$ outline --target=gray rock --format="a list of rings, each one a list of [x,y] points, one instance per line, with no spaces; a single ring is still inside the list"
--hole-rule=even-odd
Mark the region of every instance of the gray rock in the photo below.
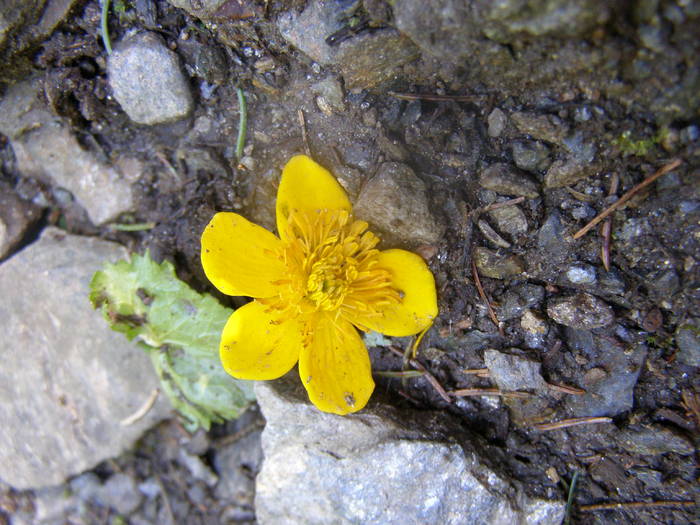
[[[329,114],[334,112],[341,113],[346,110],[344,99],[344,92],[341,84],[334,76],[329,76],[311,86],[311,91],[318,95],[316,102],[319,107],[324,113]],[[328,110],[324,110],[327,106]]]
[[[537,198],[539,195],[539,187],[537,183],[529,178],[528,176],[513,169],[508,164],[497,163],[481,171],[479,175],[479,184],[484,188],[506,195],[510,195],[523,196],[529,198]]]
[[[678,361],[687,365],[696,367],[700,367],[700,320],[696,319],[690,319],[677,328],[675,340],[678,347],[677,357]]]
[[[406,0],[401,3],[400,8],[394,9],[394,14],[396,26],[402,33],[407,35],[424,51],[436,57],[458,61],[463,57],[467,57],[474,51],[469,42],[478,35],[478,22],[470,6],[459,0],[434,0],[428,4],[421,0]]]
[[[565,236],[566,229],[558,210],[553,210],[545,220],[537,233],[537,249],[529,251],[527,260],[529,274],[543,280],[552,281],[559,279],[562,265],[566,262],[571,253],[571,236]]]
[[[119,453],[133,444],[143,431],[167,415],[170,407],[162,396],[144,418],[130,426],[121,426],[119,422],[139,409],[158,383],[148,358],[143,351],[109,328],[98,312],[92,309],[87,298],[92,274],[106,262],[126,256],[126,251],[117,245],[100,240],[69,235],[50,227],[38,241],[0,265],[0,330],[3,335],[0,341],[0,353],[3,363],[0,376],[0,478],[19,489],[54,485]]]
[[[35,523],[43,524],[48,523],[65,523],[69,521],[66,518],[68,513],[78,505],[78,499],[65,490],[64,486],[57,486],[39,489],[34,492],[34,514],[33,519]]]
[[[526,332],[532,335],[539,335],[541,336],[546,334],[548,330],[547,322],[531,310],[526,310],[521,317],[521,328]]]
[[[510,248],[511,244],[501,237],[485,220],[480,220],[476,223],[478,227],[486,239],[493,243],[495,246],[503,248]]]
[[[85,503],[97,501],[99,493],[102,489],[102,484],[98,476],[93,472],[86,472],[70,480],[69,485],[71,492]]]
[[[103,162],[93,153],[85,150],[73,135],[68,127],[50,113],[39,97],[40,83],[36,78],[15,85],[8,89],[0,105],[0,132],[9,137],[17,160],[17,168],[24,176],[36,178],[68,189],[86,209],[91,220],[96,224],[102,224],[133,208],[131,184],[128,174]]]
[[[505,233],[513,237],[517,237],[526,233],[528,229],[528,223],[524,212],[516,205],[493,209],[488,212],[489,217],[493,220],[497,228],[501,233]]]
[[[419,54],[418,50],[411,41],[393,29],[387,29],[370,33],[364,33],[340,44],[335,58],[335,62],[343,75],[347,89],[370,89],[380,84],[394,80],[399,74],[401,66],[413,61],[418,58]]]
[[[426,186],[407,165],[398,163],[388,162],[380,165],[375,176],[366,183],[361,192],[354,208],[356,216],[379,228],[391,240],[399,240],[406,243],[436,243],[441,237],[445,228],[430,211]]]
[[[41,215],[41,210],[30,202],[22,200],[11,188],[3,184],[0,184],[0,259],[2,259],[11,253],[11,252],[25,236],[27,232],[39,219]]]
[[[680,279],[678,273],[672,268],[663,270],[650,273],[647,277],[647,282],[651,292],[659,299],[667,299],[673,296],[680,288]]]
[[[593,266],[585,264],[580,264],[578,265],[573,265],[567,268],[566,273],[566,279],[573,284],[591,284],[596,282],[596,271]]]
[[[219,473],[220,478],[215,490],[216,496],[240,507],[252,508],[255,491],[255,475],[259,472],[263,459],[263,452],[261,446],[261,430],[255,430],[236,442],[217,450],[214,461],[215,468]]]
[[[567,0],[549,0],[544,2],[537,0],[507,0],[496,4],[486,1],[482,3],[482,15],[484,19],[483,32],[487,37],[502,42],[510,42],[522,34],[533,36],[547,36],[568,37],[583,36],[598,26],[605,24],[611,16],[611,10],[608,3],[603,0],[579,0],[574,2]]]
[[[564,139],[562,145],[578,162],[584,165],[593,163],[597,152],[596,144],[581,131],[577,131]]]
[[[118,472],[109,477],[97,494],[97,501],[102,505],[116,510],[120,515],[127,516],[137,510],[143,500],[143,496],[139,490],[133,478],[123,473]]]
[[[564,161],[560,160],[554,161],[545,174],[544,185],[547,188],[558,188],[571,185],[594,174],[597,170],[597,166],[587,163],[582,162],[575,158],[571,158]]]
[[[523,275],[525,269],[523,261],[519,256],[513,255],[509,255],[503,256],[484,247],[475,247],[473,254],[474,260],[480,275],[496,279],[507,279]]]
[[[218,477],[202,460],[199,456],[188,453],[183,447],[178,452],[178,461],[187,468],[194,479],[201,480],[207,485],[212,487],[218,482]]]
[[[199,0],[195,1],[189,0],[168,0],[168,2],[176,7],[186,10],[187,12],[196,17],[206,20],[211,20],[215,18],[218,11],[228,0]]]
[[[685,437],[667,428],[657,425],[643,426],[640,430],[632,429],[628,429],[623,431],[616,435],[616,440],[619,446],[634,454],[654,456],[670,452],[676,453],[680,455],[690,455],[695,452],[695,448],[692,443]]]
[[[547,390],[547,385],[541,374],[541,364],[525,357],[502,352],[492,349],[484,351],[484,361],[491,377],[502,391],[520,391],[543,392]],[[511,349],[511,351],[518,351],[518,349]]]
[[[571,328],[582,330],[589,330],[610,325],[614,320],[614,314],[611,307],[601,300],[587,293],[580,293],[573,296],[556,298],[549,301],[547,307],[547,312],[550,318],[558,323]]]
[[[509,287],[504,296],[499,307],[497,309],[497,314],[499,319],[505,321],[512,319],[518,318],[524,314],[527,309],[532,308],[537,308],[544,300],[545,291],[543,287],[535,284],[525,283],[525,284]]]
[[[498,108],[494,108],[488,117],[488,133],[490,137],[499,137],[503,131],[507,123],[507,118],[504,112]]]
[[[593,348],[588,349],[592,353],[590,357],[597,366],[589,370],[584,376],[582,387],[586,390],[586,394],[578,396],[568,396],[566,405],[568,409],[575,417],[604,416],[612,417],[629,410],[633,407],[634,399],[634,388],[647,355],[647,347],[643,344],[635,344],[625,350],[611,346],[607,340],[595,337],[589,332],[579,332],[579,335],[588,334],[592,338]]]
[[[294,523],[318,524],[333,523],[442,523],[446,524],[517,523],[558,524],[563,516],[563,503],[529,498],[516,486],[484,464],[473,440],[465,439],[461,445],[432,437],[442,420],[435,414],[418,414],[372,403],[360,413],[342,417],[320,412],[309,404],[299,382],[282,380],[274,383],[259,382],[256,387],[256,394],[267,423],[262,438],[265,459],[256,484],[256,516],[262,525]]]
[[[131,35],[117,45],[108,59],[108,70],[109,82],[115,97],[130,119],[137,123],[150,125],[174,121],[184,118],[192,111],[193,103],[189,85],[181,69],[178,56],[168,48],[158,35],[148,32]]]
[[[512,148],[513,162],[521,169],[531,172],[535,172],[547,169],[549,165],[549,149],[544,143],[537,141],[519,141],[513,143]]]
[[[363,89],[372,87],[394,77],[398,68],[418,57],[419,51],[412,42],[393,29],[382,29],[358,34],[335,45],[328,45],[327,38],[343,27],[343,21],[347,16],[342,3],[313,0],[301,14],[291,9],[279,17],[278,27],[283,37],[292,45],[322,65],[336,65],[341,71],[348,89]]]
[[[568,133],[568,126],[557,117],[552,115],[541,114],[522,112],[517,112],[510,115],[512,119],[519,131],[536,139],[556,144],[563,144],[564,140]]]

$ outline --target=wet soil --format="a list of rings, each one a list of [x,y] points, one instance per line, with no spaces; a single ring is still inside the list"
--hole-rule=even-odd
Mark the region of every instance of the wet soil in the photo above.
[[[51,109],[69,122],[84,146],[114,159],[127,152],[140,158],[147,167],[137,183],[136,209],[120,222],[155,223],[155,228],[139,232],[118,232],[93,226],[76,203],[59,201],[49,187],[22,178],[14,168],[11,147],[2,141],[2,179],[18,193],[45,192],[48,204],[42,224],[56,224],[78,234],[97,235],[174,262],[179,276],[198,290],[215,294],[223,303],[238,307],[241,301],[220,295],[205,279],[199,261],[199,235],[215,211],[234,210],[271,229],[278,172],[291,155],[305,150],[339,176],[354,199],[383,160],[399,160],[411,166],[428,186],[430,207],[447,229],[440,243],[417,247],[408,240],[394,242],[427,255],[439,288],[440,316],[422,344],[417,358],[445,390],[495,388],[488,375],[465,372],[485,368],[483,353],[488,348],[511,350],[542,363],[542,374],[547,383],[571,386],[573,394],[554,389],[539,397],[536,407],[521,400],[484,396],[450,397],[448,403],[425,377],[402,380],[377,376],[378,390],[390,403],[446,412],[465,429],[485,438],[502,469],[534,495],[567,499],[567,483],[579,471],[576,503],[686,501],[696,498],[696,455],[660,447],[656,453],[620,444],[620,433],[670,433],[694,448],[698,439],[698,369],[677,360],[676,330],[700,313],[698,209],[679,210],[679,200],[698,202],[698,142],[682,137],[693,117],[667,126],[667,140],[650,143],[643,154],[624,145],[621,136],[652,137],[660,131],[653,119],[598,96],[572,98],[565,92],[527,104],[505,93],[467,85],[457,94],[470,96],[469,100],[402,100],[389,93],[446,94],[445,84],[427,68],[420,82],[399,80],[371,91],[346,91],[344,112],[325,112],[317,105],[313,86],[330,74],[285,44],[270,21],[282,7],[271,1],[267,18],[229,23],[227,48],[203,24],[164,2],[156,2],[157,23],[135,7],[111,23],[113,41],[132,28],[156,30],[181,57],[190,76],[197,109],[187,121],[151,127],[133,125],[109,94],[103,49],[99,39],[99,4],[87,1],[67,20],[34,57]],[[489,136],[489,117],[496,107],[508,114],[520,112],[554,116],[574,127],[584,143],[595,145],[597,169],[588,177],[567,187],[543,189],[539,197],[519,204],[528,222],[527,233],[511,238],[507,252],[527,260],[527,274],[507,279],[479,278],[501,324],[494,325],[476,286],[471,262],[475,246],[492,246],[476,224],[483,207],[504,199],[480,186],[476,173],[495,162],[513,163],[513,144],[530,139],[510,122],[498,137]],[[539,431],[535,425],[579,416],[571,399],[587,389],[595,370],[611,373],[611,354],[630,353],[642,344],[645,356],[634,387],[634,406],[615,415],[611,423]],[[224,505],[210,498],[192,504],[186,475],[168,469],[167,453],[157,437],[162,429],[147,437],[133,456],[101,467],[105,474],[128,468],[144,479],[156,473],[173,501],[189,501],[188,523],[208,522],[206,509]],[[600,257],[601,239],[598,228],[575,242],[570,236],[605,206],[613,177],[619,178],[619,196],[674,157],[684,164],[614,215],[611,265],[619,286],[607,285]],[[576,331],[546,317],[547,300],[581,291],[591,292],[612,306],[616,322],[602,328]],[[692,523],[694,508],[655,507],[585,513],[574,507],[574,523]],[[248,138],[245,159],[235,159],[239,116],[236,86],[245,90],[248,106]],[[562,270],[573,264],[593,265],[600,276],[594,284],[579,285],[562,280]],[[387,347],[370,349],[375,370],[401,371],[405,362]],[[525,309],[534,312],[546,327],[540,338],[531,338],[520,322]],[[543,240],[543,227],[555,215],[563,233],[553,241]],[[534,299],[523,299],[515,310],[508,301],[529,284],[537,287]],[[644,235],[625,237],[624,231],[643,223]],[[531,176],[541,182],[547,169],[534,169]],[[410,340],[391,341],[402,352]],[[552,145],[549,162],[556,160],[560,150]],[[298,111],[304,112],[305,141]],[[202,56],[217,57],[202,64]],[[225,435],[224,426],[212,434]]]

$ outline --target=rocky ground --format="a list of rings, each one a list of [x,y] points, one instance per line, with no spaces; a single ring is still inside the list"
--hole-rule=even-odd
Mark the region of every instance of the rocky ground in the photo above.
[[[697,449],[700,412],[700,42],[697,38],[700,3],[692,0],[584,1],[360,1],[148,0],[114,1],[107,21],[113,49],[109,54],[100,36],[101,6],[97,1],[36,0],[0,6],[0,325],[3,331],[0,412],[0,523],[146,523],[331,522],[560,523],[574,475],[572,523],[692,523],[697,515]],[[412,363],[400,357],[409,340],[380,338],[370,341],[378,389],[366,412],[340,420],[310,409],[293,377],[257,388],[259,406],[232,422],[190,436],[160,395],[144,420],[121,424],[150,397],[156,384],[145,356],[108,327],[87,301],[87,281],[100,264],[135,250],[174,262],[180,279],[234,307],[242,303],[217,293],[205,279],[199,261],[199,235],[215,211],[234,210],[271,229],[279,170],[292,154],[306,151],[334,172],[355,202],[356,213],[382,234],[384,247],[401,246],[421,252],[436,275],[441,313]],[[575,233],[651,174],[666,166],[666,172],[586,234]],[[241,112],[237,87],[247,99],[247,139],[240,159],[236,147]],[[423,372],[407,379],[391,375],[406,368]],[[626,504],[614,511],[594,507],[614,503]]]

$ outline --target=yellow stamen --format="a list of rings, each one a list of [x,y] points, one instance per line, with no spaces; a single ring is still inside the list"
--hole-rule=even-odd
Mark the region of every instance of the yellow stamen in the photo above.
[[[264,304],[282,320],[316,312],[330,312],[336,320],[349,311],[361,310],[371,315],[382,315],[376,310],[401,300],[401,293],[392,287],[391,275],[387,270],[377,266],[379,251],[375,249],[379,241],[378,237],[367,230],[368,224],[363,221],[354,221],[346,210],[319,210],[315,213],[292,210],[288,218],[289,237],[277,257],[288,267],[288,278],[275,282],[280,288],[279,296],[264,300]]]

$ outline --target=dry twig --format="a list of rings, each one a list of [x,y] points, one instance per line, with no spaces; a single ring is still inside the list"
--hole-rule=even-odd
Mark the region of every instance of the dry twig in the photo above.
[[[503,329],[486,295],[480,280],[475,262],[472,258],[472,267],[473,277],[479,294],[482,300],[486,305],[491,319],[498,329],[500,335],[503,336],[504,334]]]
[[[641,508],[668,507],[689,507],[697,505],[695,501],[653,501],[651,502],[631,502],[611,503],[599,504],[579,505],[579,510],[583,512],[589,512],[601,510],[621,510]]]
[[[425,372],[418,370],[403,370],[399,371],[373,371],[374,374],[382,377],[395,378],[410,378],[421,377],[425,375]]]
[[[216,445],[218,448],[233,444],[239,441],[243,438],[255,431],[261,429],[265,426],[265,422],[260,419],[256,419],[255,421],[232,434],[224,436],[216,441]]]
[[[490,377],[490,373],[488,368],[481,368],[479,369],[462,369],[462,372],[466,374],[471,374],[476,375],[479,377],[486,378]]]
[[[478,210],[482,213],[501,208],[516,205],[524,201],[526,197],[519,197],[504,201],[490,204]]]
[[[606,417],[584,417],[580,418],[565,419],[556,422],[533,425],[536,430],[545,431],[554,430],[587,424],[608,423],[612,423],[612,418]]]
[[[305,117],[302,109],[298,109],[298,118],[302,133],[302,137],[304,145],[305,152],[307,156],[310,156],[310,149],[308,139]]]
[[[424,376],[437,392],[447,403],[453,402],[447,392],[437,380],[420,362],[414,359],[409,359],[408,363],[415,368],[424,373]],[[405,354],[401,350],[389,345],[388,349],[393,353],[403,359]]]
[[[531,393],[514,391],[512,392],[504,392],[494,388],[485,388],[481,389],[477,388],[467,388],[465,389],[459,389],[448,393],[454,397],[481,396],[492,396],[518,398],[527,398],[531,397]]]
[[[562,385],[550,383],[547,383],[547,385],[550,389],[569,394],[576,395],[582,395],[586,393],[586,391],[582,389],[577,388],[566,385]]]
[[[402,100],[412,101],[417,100],[434,101],[472,101],[477,98],[479,98],[479,95],[450,95],[428,94],[400,93],[398,92],[388,91],[389,95]]]
[[[584,235],[620,207],[627,202],[640,191],[663,175],[677,168],[683,162],[679,159],[676,159],[661,168],[656,172],[648,177],[628,191],[618,200],[609,206],[586,225],[573,235],[573,239],[578,239]]]
[[[601,258],[606,271],[610,271],[611,234],[612,230],[612,217],[607,217],[601,227],[602,244],[601,247]],[[608,196],[613,196],[617,193],[619,182],[619,176],[614,172],[611,179],[611,185],[609,191]]]
[[[155,403],[157,399],[159,392],[159,388],[154,388],[149,396],[142,406],[131,415],[121,420],[120,423],[121,426],[129,426],[135,423],[144,417],[148,413]]]

